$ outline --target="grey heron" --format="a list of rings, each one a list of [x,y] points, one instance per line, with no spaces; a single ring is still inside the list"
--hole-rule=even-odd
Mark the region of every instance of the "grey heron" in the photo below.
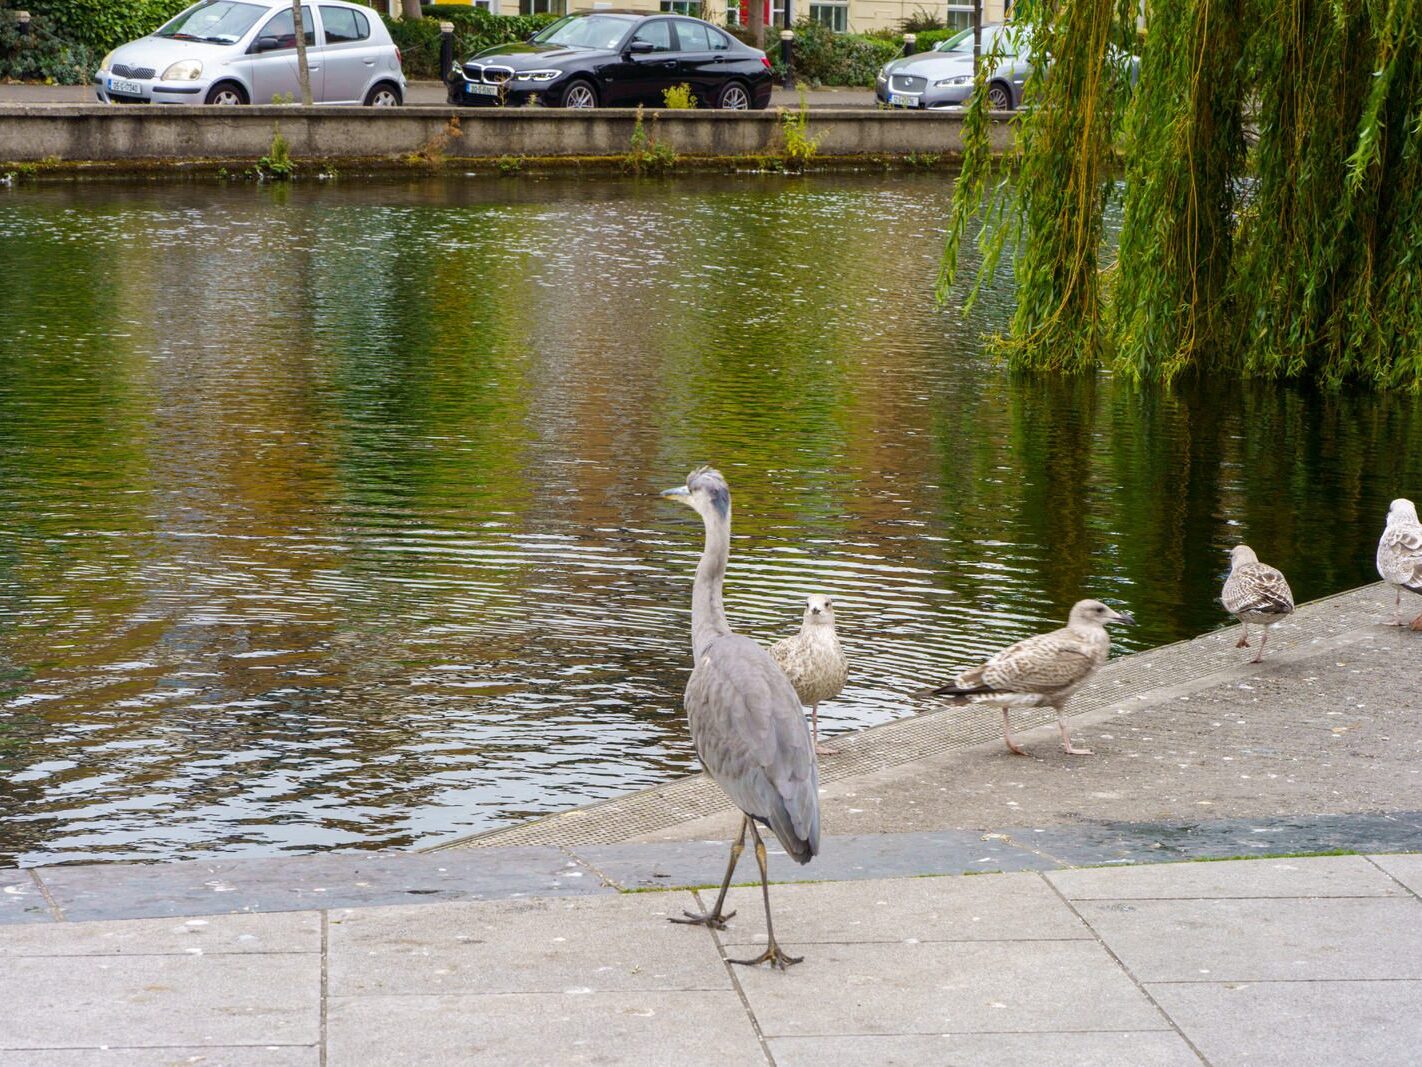
[[[803,959],[786,954],[776,942],[771,918],[766,851],[757,824],[769,826],[791,858],[804,865],[819,851],[818,767],[798,697],[785,674],[760,644],[731,630],[724,611],[722,589],[729,553],[731,502],[728,484],[718,471],[704,466],[689,474],[685,485],[664,491],[662,495],[690,506],[703,518],[706,541],[693,586],[691,630],[694,666],[685,690],[684,703],[695,748],[705,769],[744,814],[713,909],[670,920],[725,930],[724,901],[749,828],[760,873],[769,942],[764,953],[754,959],[731,961],[752,966],[765,961],[782,969]]]
[[[1383,579],[1397,589],[1393,625],[1404,625],[1400,610],[1401,594],[1404,589],[1422,594],[1422,527],[1413,501],[1400,497],[1391,502],[1384,532],[1379,541],[1376,560],[1378,572]],[[1415,631],[1422,631],[1422,612],[1411,621],[1410,628]]]
[[[1293,595],[1283,574],[1274,567],[1261,563],[1253,549],[1241,543],[1231,551],[1231,569],[1223,587],[1221,600],[1226,610],[1237,617],[1245,629],[1236,647],[1249,648],[1248,627],[1251,623],[1261,626],[1263,631],[1259,647],[1251,662],[1261,663],[1270,628],[1294,611]]]
[[[1009,708],[1050,706],[1056,715],[1064,752],[1073,755],[1092,755],[1090,750],[1073,747],[1063,713],[1069,697],[1108,659],[1110,641],[1105,625],[1116,621],[1133,625],[1135,621],[1128,613],[1116,611],[1098,600],[1081,600],[1073,606],[1066,627],[1028,638],[999,652],[979,666],[959,674],[954,682],[932,691],[933,695],[961,697],[971,702],[994,704],[1001,708],[1004,721],[1004,737],[1008,748],[1017,755],[1027,755],[1011,738]]]
[[[811,729],[816,752],[821,755],[836,755],[838,750],[821,745],[818,738],[817,706],[819,702],[830,700],[839,694],[847,681],[848,663],[837,636],[832,598],[824,595],[809,595],[799,632],[772,645],[769,652],[789,677],[801,704],[811,707]]]

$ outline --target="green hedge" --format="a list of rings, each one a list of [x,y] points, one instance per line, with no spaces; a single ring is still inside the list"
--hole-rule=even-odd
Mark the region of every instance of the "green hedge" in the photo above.
[[[115,46],[149,34],[174,15],[191,4],[194,0],[24,0],[24,3],[6,3],[8,7],[23,7],[36,16],[45,18],[56,36],[70,45],[89,49],[98,59]]]
[[[878,72],[885,63],[902,53],[901,40],[850,34],[837,34],[824,25],[805,19],[795,25],[794,68],[796,79],[811,85],[873,87]]]
[[[94,55],[87,48],[64,41],[54,31],[47,17],[39,14],[32,15],[29,33],[22,36],[18,30],[18,21],[14,10],[0,9],[0,79],[41,80],[66,84],[80,84],[88,81],[97,65]]]
[[[419,19],[385,19],[386,24],[402,55],[404,72],[408,78],[435,79],[439,77],[440,21],[451,21],[455,28],[455,62],[461,62],[478,52],[495,45],[521,41],[557,19],[555,15],[504,16],[492,15],[479,8],[449,5],[434,5],[425,8],[426,16]]]

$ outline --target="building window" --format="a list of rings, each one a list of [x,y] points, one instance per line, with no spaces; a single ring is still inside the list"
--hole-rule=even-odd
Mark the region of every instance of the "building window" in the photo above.
[[[848,7],[847,3],[811,3],[809,8],[811,21],[824,25],[839,33],[847,32],[847,23]]]
[[[701,0],[660,0],[660,12],[696,17],[700,17],[702,5]]]
[[[520,15],[543,14],[551,14],[562,15],[564,10],[564,0],[519,0],[519,11]]]
[[[487,12],[494,13],[493,0],[473,0],[473,6],[482,9]]]

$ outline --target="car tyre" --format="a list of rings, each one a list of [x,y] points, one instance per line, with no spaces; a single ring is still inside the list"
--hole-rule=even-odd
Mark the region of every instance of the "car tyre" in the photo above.
[[[718,93],[716,99],[716,108],[730,110],[749,110],[751,106],[751,95],[749,89],[745,83],[738,80],[734,80],[725,84]]]
[[[561,107],[582,109],[598,107],[598,99],[596,87],[588,80],[581,78],[574,78],[563,90],[558,101]]]
[[[245,90],[237,83],[229,81],[223,81],[212,86],[204,98],[205,104],[228,106],[247,105],[249,101]]]
[[[987,102],[990,110],[997,111],[1008,111],[1013,110],[1012,96],[1008,87],[1002,82],[994,81],[989,86],[987,92]]]
[[[363,101],[364,106],[381,107],[389,107],[400,106],[402,102],[401,94],[397,86],[390,82],[380,82],[371,88]]]

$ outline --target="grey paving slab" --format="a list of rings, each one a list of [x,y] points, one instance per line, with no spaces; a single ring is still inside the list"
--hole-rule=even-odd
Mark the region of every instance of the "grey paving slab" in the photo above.
[[[541,846],[451,854],[383,853],[346,853],[223,861],[188,861],[156,865],[120,864],[46,867],[39,869],[42,880],[70,920],[278,911],[368,905],[614,892],[556,848]]]
[[[1422,896],[1422,855],[1414,854],[1412,855],[1374,855],[1369,858],[1384,871],[1415,894]]]
[[[1422,902],[1412,898],[1335,898],[1331,899],[1267,899],[1084,901],[1076,903],[1077,910],[1139,980],[1144,982],[1381,979],[1422,979]]]
[[[266,915],[229,915],[197,918],[143,919],[87,923],[26,924],[0,928],[0,959],[22,956],[152,955],[321,952],[320,914],[315,912],[290,912]]]
[[[329,991],[341,995],[393,993],[415,994],[717,989],[732,987],[711,935],[703,928],[672,924],[666,919],[695,904],[689,893],[674,892],[601,898],[574,898],[437,905],[416,909],[362,909],[331,913],[328,928]]]
[[[1406,896],[1406,890],[1362,856],[1263,859],[1229,862],[1183,862],[1101,869],[1051,871],[1046,876],[1066,897],[1077,900],[1099,899],[1116,900],[1195,898]]]
[[[1201,1061],[1180,1036],[1171,1031],[1146,1031],[1142,1032],[1086,1033],[905,1035],[771,1038],[767,1043],[778,1067],[924,1067],[1024,1067],[1199,1067]]]
[[[766,1062],[747,1016],[734,991],[663,992],[622,993],[332,997],[328,1017],[328,1067],[402,1067],[428,1067],[433,1064],[606,1065],[655,1065],[705,1063],[746,1065]]]
[[[765,1036],[934,1033],[953,1032],[1022,1032],[1161,1029],[1169,1025],[1100,945],[1090,941],[1020,941],[898,944],[871,943],[811,946],[804,951],[805,962],[784,973],[765,968],[738,968],[737,976]],[[763,946],[759,942],[726,945],[729,956],[751,955]],[[787,949],[798,954],[797,946],[787,941]]]
[[[1018,845],[1040,851],[1070,865],[1085,866],[1115,863],[1150,863],[1177,859],[1216,858],[1342,851],[1381,852],[1422,850],[1422,814],[1415,812],[1307,815],[1176,822],[1081,822],[1070,825],[1007,829],[1002,832]]]
[[[885,878],[906,875],[1035,870],[1055,863],[998,838],[987,838],[979,831],[950,831],[822,837],[820,853],[806,866],[789,859],[771,837],[768,843],[770,878],[775,881],[807,881]],[[720,840],[577,846],[570,851],[623,888],[719,885],[729,854],[730,837]],[[752,853],[747,849],[737,870],[737,881],[758,880]]]
[[[1422,1046],[1422,982],[1360,982],[1202,983],[1150,985],[1149,991],[1215,1067],[1345,1067],[1352,1064],[1373,1067],[1413,1067]]]
[[[56,921],[47,904],[39,887],[28,870],[5,869],[0,871],[0,924],[25,923]]]
[[[811,943],[1087,939],[1095,935],[1035,872],[977,877],[941,877],[776,886],[771,891],[777,935],[787,946]],[[759,888],[735,887],[729,892],[727,907],[738,911],[723,939],[748,940],[748,933],[764,931],[763,905]],[[713,894],[703,893],[709,906]]]
[[[315,1046],[254,1045],[250,1046],[205,1048],[201,1046],[31,1050],[15,1053],[0,1052],[0,1067],[320,1067],[320,1049]]]
[[[5,1025],[0,1028],[0,1050],[117,1046],[170,1045],[314,1044],[319,1038],[320,960],[318,954],[209,955],[205,956],[20,957],[7,960],[0,970],[0,1004],[5,1005]]]

